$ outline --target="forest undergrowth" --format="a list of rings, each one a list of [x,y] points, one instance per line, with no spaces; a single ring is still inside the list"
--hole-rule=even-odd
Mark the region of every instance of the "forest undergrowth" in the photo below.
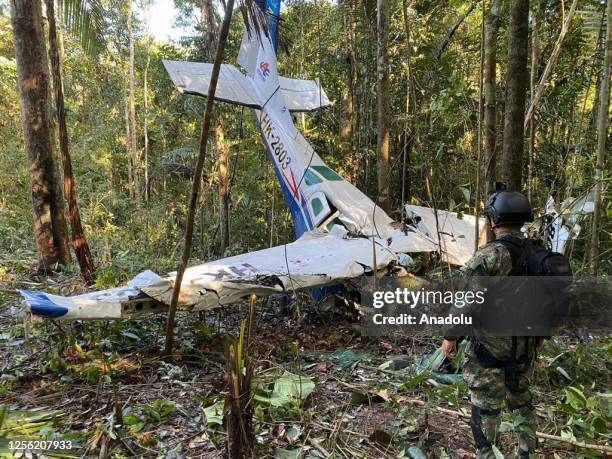
[[[88,322],[41,321],[26,325],[13,314],[19,300],[13,294],[13,288],[33,288],[65,294],[85,291],[81,281],[70,272],[44,279],[26,271],[4,272],[0,329],[0,397],[2,428],[17,436],[25,433],[47,439],[71,439],[77,447],[69,453],[76,457],[223,457],[226,433],[223,424],[223,405],[227,390],[225,349],[228,337],[238,335],[240,320],[245,319],[246,303],[200,314],[179,313],[174,358],[162,357],[165,319],[162,314],[137,320]],[[424,369],[418,363],[437,349],[440,340],[428,338],[381,339],[363,336],[350,309],[316,306],[298,297],[300,317],[296,318],[295,297],[281,296],[257,302],[256,362],[253,405],[257,457],[368,457],[456,458],[471,457],[471,435],[468,423],[469,404],[466,386],[452,377],[449,382]],[[534,393],[540,431],[575,441],[603,445],[609,441],[610,405],[609,383],[611,343],[610,337],[557,337],[546,342],[534,374]],[[568,443],[547,440],[540,445],[543,458],[604,457],[604,452],[579,448]],[[521,424],[520,416],[504,415],[502,445],[510,445]]]

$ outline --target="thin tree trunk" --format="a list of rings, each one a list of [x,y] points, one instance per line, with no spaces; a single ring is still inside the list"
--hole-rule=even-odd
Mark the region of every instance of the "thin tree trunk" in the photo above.
[[[127,24],[129,44],[129,101],[130,147],[132,158],[132,194],[137,203],[140,201],[140,162],[139,153],[137,149],[136,124],[135,97],[135,79],[134,56],[133,12],[133,0],[128,0],[128,15]]]
[[[485,163],[484,180],[485,193],[491,189],[492,184],[496,177],[496,162],[495,155],[496,151],[497,121],[497,111],[496,107],[497,99],[496,69],[497,65],[497,49],[498,33],[500,22],[502,4],[502,0],[493,0],[485,21],[484,83],[485,110],[484,113],[484,159]]]
[[[54,0],[46,0],[47,18],[49,25],[49,46],[54,94],[56,105],[59,135],[59,140],[63,169],[63,182],[64,194],[68,204],[69,217],[72,233],[72,241],[82,276],[86,283],[91,284],[94,280],[94,274],[95,268],[92,256],[82,226],[76,194],[76,187],[73,175],[69,146],[68,134],[65,117],[63,87],[61,72],[61,65],[57,41],[57,30],[54,11]]]
[[[221,242],[220,251],[222,255],[229,246],[230,242],[230,237],[229,214],[230,216],[229,203],[229,150],[228,145],[225,139],[223,121],[222,117],[218,115],[215,129],[216,141],[216,146],[218,157],[219,189],[220,223]]]
[[[411,184],[409,166],[410,168],[410,154],[413,142],[411,129],[409,122],[412,111],[411,107],[415,104],[415,93],[412,72],[412,50],[410,40],[410,28],[408,16],[408,8],[409,0],[402,0],[403,22],[405,38],[407,71],[406,84],[405,114],[404,131],[404,144],[402,150],[401,198],[402,212],[406,203],[406,197],[411,194]]]
[[[149,171],[148,162],[149,150],[148,127],[148,71],[150,63],[150,57],[149,50],[147,50],[147,60],[144,73],[143,94],[143,110],[144,108],[143,118],[144,151],[144,170],[145,192],[145,201],[148,205],[149,199]]]
[[[534,14],[532,22],[532,43],[531,58],[530,81],[530,86],[531,104],[533,104],[533,100],[537,75],[537,70],[540,53],[540,42],[537,27],[538,26],[536,14]],[[535,118],[532,115],[529,119],[529,139],[528,178],[527,182],[528,198],[531,202],[533,183],[533,172],[534,164],[536,128]]]
[[[52,271],[57,263],[64,264],[70,261],[66,222],[64,214],[63,199],[55,155],[50,102],[50,88],[48,60],[43,29],[42,8],[41,2],[22,0],[10,1],[22,123],[30,177],[35,237],[39,260],[39,269]]]
[[[363,146],[363,152],[361,156],[363,159],[363,164],[361,168],[362,173],[361,177],[363,190],[367,194],[369,190],[369,158],[371,141],[372,123],[372,116],[370,92],[370,76],[373,71],[370,71],[371,57],[371,46],[365,46],[364,67],[361,89],[362,100],[360,106],[362,112],[359,118],[360,124],[359,134],[362,138],[361,143]],[[370,18],[367,11],[367,3],[362,1],[363,11],[363,33],[367,43],[371,43],[373,39]]]
[[[474,250],[478,250],[480,234],[479,213],[481,186],[481,167],[483,147],[483,134],[482,130],[484,114],[483,98],[484,74],[484,63],[485,31],[485,13],[486,1],[482,0],[482,13],[481,22],[480,45],[480,51],[478,97],[477,148],[476,183],[475,189],[474,210],[475,221],[474,246]]]
[[[213,5],[211,0],[202,0],[201,11],[201,23],[204,45],[204,55],[207,60],[210,60],[214,58],[215,48],[216,45],[215,40],[215,34],[216,30]]]
[[[343,90],[344,108],[340,129],[340,141],[342,153],[348,172],[348,177],[349,181],[353,181],[357,170],[355,146],[355,137],[357,125],[356,108],[356,96],[355,96],[357,80],[356,43],[356,0],[344,0],[345,15],[344,22],[345,34],[347,73],[346,85]]]
[[[227,0],[224,19],[222,24],[211,76],[203,119],[202,131],[200,137],[198,158],[196,164],[189,202],[183,251],[181,261],[175,279],[171,303],[168,311],[166,333],[165,352],[168,356],[173,350],[175,316],[178,303],[183,276],[188,264],[191,251],[195,214],[201,185],[203,168],[207,150],[207,144],[211,123],[213,104],[224,51],[228,36],[234,0]]]
[[[600,259],[599,247],[600,225],[602,210],[602,196],[605,166],[606,144],[608,137],[610,82],[612,58],[612,1],[608,1],[606,13],[607,17],[607,27],[605,52],[599,96],[599,108],[597,128],[598,132],[597,155],[595,170],[595,206],[593,218],[590,254],[590,263],[591,273],[594,277],[598,274]]]
[[[215,144],[219,169],[218,182],[219,204],[219,222],[221,241],[220,239],[219,253],[223,254],[230,243],[230,216],[229,161],[229,148],[225,138],[225,133],[223,121],[221,113],[217,113],[217,119],[214,130],[215,134]],[[212,0],[203,0],[201,10],[201,24],[203,31],[204,51],[207,61],[213,58],[216,45],[215,35],[217,28],[215,24]]]
[[[377,167],[378,189],[378,203],[385,212],[389,212],[390,208],[389,173],[389,126],[390,122],[389,115],[390,106],[389,83],[388,60],[388,36],[389,14],[389,5],[388,0],[377,0]]]
[[[547,80],[559,56],[564,39],[568,31],[577,6],[578,0],[573,0],[569,11],[565,17],[559,35],[547,64],[543,72],[537,87],[532,95],[531,102],[524,121],[526,127],[533,116],[536,109],[543,94]]]
[[[522,183],[522,165],[523,155],[525,107],[526,92],[529,75],[527,70],[528,54],[529,20],[529,0],[513,0],[510,4],[510,21],[508,33],[508,60],[506,78],[506,95],[502,163],[502,177],[510,190],[520,190]]]
[[[440,59],[444,51],[445,51],[453,37],[456,32],[476,6],[477,2],[473,2],[468,8],[468,10],[460,16],[451,28],[449,29],[444,38],[438,47],[435,53],[436,59]]]
[[[134,198],[133,189],[133,157],[131,148],[130,133],[129,104],[129,98],[126,96],[124,99],[124,115],[126,131],[125,143],[128,162],[128,184],[130,196],[132,198]]]

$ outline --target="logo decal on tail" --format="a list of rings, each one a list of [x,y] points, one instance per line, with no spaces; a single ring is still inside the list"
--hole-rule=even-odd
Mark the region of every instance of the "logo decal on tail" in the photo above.
[[[266,79],[270,74],[270,66],[268,62],[263,62],[262,60],[259,65],[259,72],[263,80],[265,81]]]

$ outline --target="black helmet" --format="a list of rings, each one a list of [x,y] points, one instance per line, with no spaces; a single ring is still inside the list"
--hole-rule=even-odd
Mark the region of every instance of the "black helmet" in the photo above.
[[[497,191],[490,195],[485,206],[484,212],[490,219],[493,227],[506,224],[520,224],[533,221],[533,214],[531,206],[528,200],[522,193],[514,191],[507,191],[504,186],[496,185]]]

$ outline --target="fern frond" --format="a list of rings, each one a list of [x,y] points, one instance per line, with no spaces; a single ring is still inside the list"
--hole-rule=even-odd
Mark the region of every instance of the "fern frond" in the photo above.
[[[100,0],[57,0],[57,13],[61,20],[68,34],[78,39],[83,49],[89,54],[96,54],[104,48],[104,40],[103,33],[105,12]]]

